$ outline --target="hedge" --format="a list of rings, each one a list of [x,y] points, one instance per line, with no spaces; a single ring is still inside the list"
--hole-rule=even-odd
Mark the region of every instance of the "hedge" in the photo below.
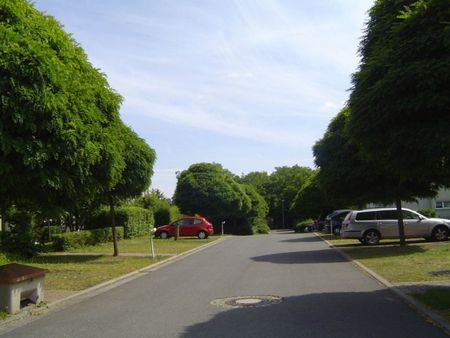
[[[54,235],[53,238],[53,249],[56,251],[65,251],[69,249],[78,248],[91,245],[95,245],[99,243],[103,243],[107,242],[112,241],[112,228],[103,228],[97,229],[85,230]],[[116,227],[117,240],[124,238],[124,229],[120,227]]]
[[[154,227],[154,219],[152,211],[139,207],[133,206],[117,207],[116,214],[116,227],[123,227],[124,233],[124,238],[128,239],[149,234],[149,229]],[[108,209],[101,209],[98,213],[88,219],[85,224],[85,229],[109,228],[111,225],[111,218]]]
[[[306,219],[306,220],[301,221],[296,224],[293,228],[295,232],[300,233],[305,232],[306,228],[311,225],[314,224],[314,220],[310,219]]]

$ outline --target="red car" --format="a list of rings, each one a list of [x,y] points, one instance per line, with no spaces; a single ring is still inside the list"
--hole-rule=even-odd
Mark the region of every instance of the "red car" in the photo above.
[[[208,222],[205,218],[201,217],[183,217],[178,219],[169,225],[165,225],[158,227],[155,233],[155,237],[159,237],[165,239],[176,235],[176,227],[179,226],[179,236],[196,236],[200,239],[204,239],[213,234],[213,228],[212,224]]]

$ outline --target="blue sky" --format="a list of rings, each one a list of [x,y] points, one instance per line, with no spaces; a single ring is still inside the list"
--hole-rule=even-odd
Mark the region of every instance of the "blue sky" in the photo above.
[[[94,66],[106,74],[110,85],[124,97],[120,116],[158,153],[151,187],[160,189],[167,197],[171,197],[176,185],[175,173],[199,162],[217,162],[237,174],[259,171],[272,172],[275,167],[297,165],[314,167],[311,146],[322,136],[330,120],[340,109],[348,98],[351,75],[357,68],[359,58],[357,54],[358,44],[373,0],[223,0],[95,0],[37,0],[34,7],[55,17],[82,46]]]

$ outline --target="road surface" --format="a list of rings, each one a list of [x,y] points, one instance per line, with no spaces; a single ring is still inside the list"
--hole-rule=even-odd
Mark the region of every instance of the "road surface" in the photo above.
[[[359,338],[368,337],[447,337],[445,333],[428,322],[389,291],[355,267],[313,234],[300,234],[279,231],[266,236],[233,237],[155,271],[150,271],[141,277],[90,298],[49,313],[25,325],[6,333],[2,337],[187,337],[355,337]],[[217,299],[250,296],[247,300],[241,301],[243,307],[224,307],[224,302]],[[271,305],[255,300],[251,296],[280,296],[281,302]]]

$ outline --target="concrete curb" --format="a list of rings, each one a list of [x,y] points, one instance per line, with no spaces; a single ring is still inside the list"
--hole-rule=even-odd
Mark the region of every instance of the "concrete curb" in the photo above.
[[[335,246],[330,242],[317,233],[315,231],[314,234],[320,238],[331,248],[335,250],[342,256],[361,270],[373,278],[379,283],[387,288],[396,295],[400,298],[408,305],[414,309],[414,310],[437,326],[444,330],[447,335],[450,335],[450,323],[446,321],[443,317],[436,313],[426,306],[421,303],[411,296],[405,293],[399,288],[391,283],[387,280],[381,276],[358,261],[353,259],[348,255],[340,249]]]
[[[214,241],[201,246],[170,257],[169,258],[140,269],[93,286],[58,300],[49,303],[44,306],[34,308],[26,311],[22,311],[0,322],[0,335],[10,331],[18,327],[26,324],[36,319],[36,317],[45,313],[53,311],[59,308],[72,303],[76,303],[100,294],[138,278],[162,268],[208,248],[231,237],[222,237]]]

